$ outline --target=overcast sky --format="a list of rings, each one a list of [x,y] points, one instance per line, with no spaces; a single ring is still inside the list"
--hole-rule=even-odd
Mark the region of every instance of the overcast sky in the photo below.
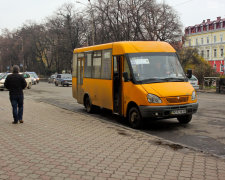
[[[16,29],[20,27],[25,23],[29,21],[40,23],[47,17],[52,15],[62,4],[69,2],[75,3],[77,0],[0,0],[0,30],[6,28],[10,30]],[[164,2],[172,6],[177,12],[184,27],[191,26],[196,24],[200,24],[204,19],[208,19],[215,20],[219,16],[225,19],[225,0],[156,0],[159,2]],[[79,1],[84,3],[88,2],[88,0],[79,0]],[[79,4],[75,5],[83,6]]]

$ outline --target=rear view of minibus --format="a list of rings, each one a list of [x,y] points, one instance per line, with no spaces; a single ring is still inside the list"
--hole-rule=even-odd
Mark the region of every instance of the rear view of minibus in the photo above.
[[[132,128],[140,128],[143,124],[143,119],[150,120],[176,118],[180,123],[185,124],[190,122],[193,114],[197,112],[198,106],[196,95],[196,92],[190,83],[181,66],[175,51],[168,43],[162,42],[135,42],[130,44],[130,47],[127,53],[125,53],[123,77],[123,86],[124,110]],[[191,72],[188,77],[191,78]],[[131,52],[132,48],[135,52]]]

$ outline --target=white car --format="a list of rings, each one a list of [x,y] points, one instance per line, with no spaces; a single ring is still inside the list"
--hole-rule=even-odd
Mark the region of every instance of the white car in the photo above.
[[[27,73],[21,73],[19,74],[23,74],[23,76],[25,79],[27,83],[27,89],[31,89],[32,85],[32,80],[29,74]]]
[[[39,79],[40,80],[38,76],[35,72],[25,72],[28,73],[33,79],[34,77],[34,82],[32,83],[36,84],[39,83]]]
[[[6,72],[5,74],[1,75],[0,78],[0,90],[4,90],[5,86],[4,88],[4,83],[7,76]]]
[[[32,85],[32,81],[29,74],[27,73],[18,73],[24,76],[22,77],[26,78],[25,79],[27,83],[27,89],[30,89]],[[9,74],[12,74],[10,73],[5,73],[5,75],[0,78],[0,90],[4,90],[6,88],[4,86],[5,80]]]
[[[197,76],[191,75],[193,76],[189,79],[188,80],[190,84],[195,88],[193,89],[197,89],[195,90],[199,89],[199,85],[198,80],[196,77]]]

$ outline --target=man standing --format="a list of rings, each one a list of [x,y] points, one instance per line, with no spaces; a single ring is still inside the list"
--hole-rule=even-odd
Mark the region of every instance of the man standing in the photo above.
[[[27,85],[27,84],[23,76],[19,74],[19,66],[15,65],[13,67],[13,74],[8,75],[5,81],[4,85],[9,91],[10,100],[13,110],[13,115],[14,121],[11,123],[15,124],[19,123],[17,122],[23,123],[23,118],[22,120],[23,114],[23,100],[24,102],[23,90]]]

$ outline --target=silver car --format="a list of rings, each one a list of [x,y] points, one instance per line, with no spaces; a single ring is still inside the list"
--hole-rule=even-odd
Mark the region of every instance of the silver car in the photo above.
[[[191,75],[193,76],[189,79],[188,80],[190,84],[195,88],[193,89],[199,89],[199,85],[198,80],[196,77],[197,76]]]

